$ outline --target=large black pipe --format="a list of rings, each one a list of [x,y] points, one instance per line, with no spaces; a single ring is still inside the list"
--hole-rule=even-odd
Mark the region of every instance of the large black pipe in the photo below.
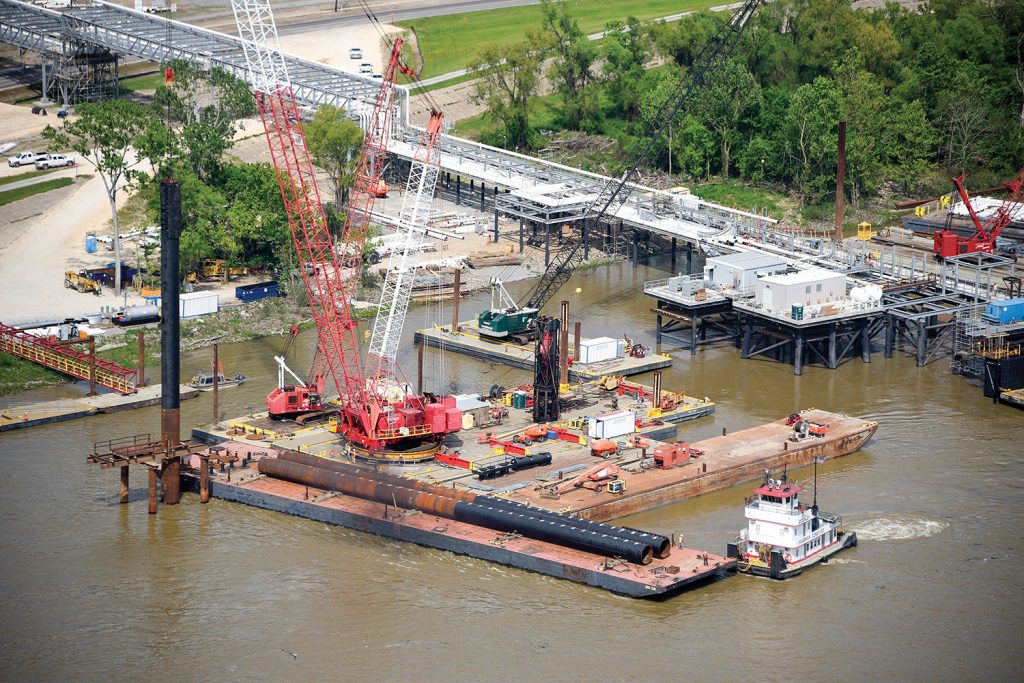
[[[500,498],[481,497],[474,493],[436,486],[425,482],[382,472],[377,472],[361,467],[295,451],[282,451],[277,454],[279,459],[291,461],[312,467],[320,467],[361,476],[372,472],[376,476],[389,483],[467,502],[477,502],[494,507],[508,509],[532,516],[558,521],[567,520],[573,526],[598,533],[647,544],[651,546],[655,556],[662,558],[668,557],[671,550],[671,542],[668,537],[636,529],[582,519]],[[550,454],[536,454],[545,455],[550,459]]]
[[[431,514],[504,532],[515,532],[527,537],[592,552],[619,557],[637,564],[651,563],[653,552],[651,545],[576,527],[572,518],[557,521],[510,509],[497,507],[484,503],[469,502],[387,483],[375,472],[367,472],[364,476],[323,468],[313,467],[277,458],[264,458],[258,464],[259,471],[266,475],[404,508],[415,509]]]
[[[176,444],[180,437],[180,425],[178,412],[180,407],[179,383],[180,379],[179,277],[179,244],[181,232],[181,198],[179,182],[172,180],[163,180],[160,185],[161,241],[161,381],[162,437]]]

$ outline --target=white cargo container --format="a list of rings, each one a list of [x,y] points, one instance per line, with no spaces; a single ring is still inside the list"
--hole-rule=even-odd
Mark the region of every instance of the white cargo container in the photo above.
[[[766,276],[758,279],[756,285],[755,299],[758,304],[770,310],[789,311],[793,305],[812,306],[833,302],[846,297],[846,276],[822,269],[815,268],[792,273]]]
[[[217,293],[205,292],[195,292],[191,293],[183,293],[179,295],[179,313],[181,318],[186,318],[193,317],[215,313],[219,310],[219,296]]]
[[[583,364],[590,364],[613,359],[617,357],[617,339],[606,337],[600,337],[598,338],[581,340],[580,345],[580,358],[576,361]]]
[[[635,432],[635,415],[629,411],[617,411],[608,414],[596,416],[588,421],[588,434],[590,438],[607,439],[612,439]]]

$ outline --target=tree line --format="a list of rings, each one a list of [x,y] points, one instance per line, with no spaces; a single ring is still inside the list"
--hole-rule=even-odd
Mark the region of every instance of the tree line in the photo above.
[[[902,194],[946,189],[950,175],[969,173],[976,188],[1009,179],[1024,162],[1024,4],[1018,0],[930,0],[914,11],[892,3],[876,10],[853,10],[849,0],[780,0],[759,6],[730,60],[718,68],[686,111],[675,120],[652,162],[653,166],[695,180],[732,177],[781,185],[805,204],[822,203],[834,194],[839,120],[847,120],[847,192],[853,205],[885,188]],[[601,41],[588,40],[562,1],[543,0],[541,24],[515,45],[484,49],[469,67],[477,78],[474,94],[501,126],[486,142],[517,149],[533,149],[544,143],[535,125],[536,96],[546,76],[555,95],[556,126],[614,137],[624,160],[646,135],[661,105],[687,73],[701,47],[729,17],[730,12],[698,12],[673,23],[644,24],[632,17],[609,24]]]
[[[198,269],[205,258],[223,258],[231,265],[289,266],[296,259],[275,169],[268,163],[243,163],[230,156],[240,120],[256,115],[256,105],[247,85],[221,69],[204,70],[181,60],[164,65],[168,77],[148,104],[120,99],[80,104],[60,127],[47,127],[43,134],[53,150],[73,150],[95,169],[103,182],[111,205],[116,263],[121,261],[117,197],[126,191],[139,193],[145,199],[147,218],[154,223],[159,221],[159,183],[162,178],[175,178],[182,186],[181,274]],[[304,130],[315,163],[327,173],[332,196],[324,205],[337,231],[342,223],[338,209],[351,182],[363,135],[358,125],[333,106],[321,107]],[[114,288],[120,293],[120,271]]]

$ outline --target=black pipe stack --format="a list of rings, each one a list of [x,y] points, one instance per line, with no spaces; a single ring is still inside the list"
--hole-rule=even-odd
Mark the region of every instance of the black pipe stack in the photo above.
[[[181,197],[180,186],[177,181],[164,179],[160,184],[161,207],[161,432],[161,440],[165,448],[176,447],[180,441],[180,395],[179,391],[180,369],[179,272],[179,257],[181,226]],[[180,498],[179,458],[166,458],[162,467],[162,480],[165,504],[176,504]]]

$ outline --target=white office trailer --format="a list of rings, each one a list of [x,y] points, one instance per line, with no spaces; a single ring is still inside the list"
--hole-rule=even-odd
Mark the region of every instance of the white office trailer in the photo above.
[[[754,287],[757,277],[778,273],[786,270],[787,265],[784,260],[776,256],[754,252],[741,252],[722,256],[707,258],[704,270],[704,279],[712,286],[745,289]]]
[[[828,304],[845,298],[847,289],[846,276],[818,268],[782,274],[768,275],[757,280],[755,290],[755,303],[769,310],[788,311],[794,306],[803,306],[807,307]]]
[[[591,364],[607,360],[615,359],[621,355],[618,350],[619,346],[618,340],[607,337],[601,337],[597,338],[580,340],[580,358],[575,361],[584,364]]]
[[[616,411],[588,419],[588,434],[589,438],[606,439],[612,439],[635,432],[635,415],[629,411]]]

